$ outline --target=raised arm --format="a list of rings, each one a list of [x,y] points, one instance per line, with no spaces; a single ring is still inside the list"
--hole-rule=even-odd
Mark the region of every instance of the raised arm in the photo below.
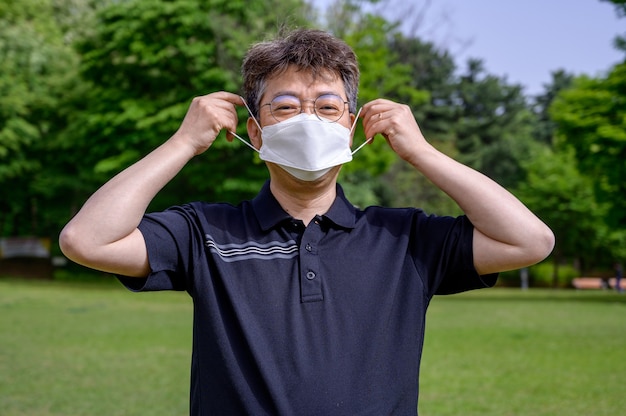
[[[408,106],[385,100],[379,99],[365,105],[361,114],[363,120],[366,137],[372,137],[376,134],[382,134],[396,153],[416,168],[438,187],[454,199],[473,224],[475,228],[473,240],[474,264],[480,275],[519,268],[535,264],[549,255],[554,245],[554,236],[551,230],[514,196],[488,177],[452,159],[438,151],[425,140]]]
[[[134,277],[144,277],[150,272],[144,239],[137,228],[151,200],[185,165],[192,158],[208,149],[223,128],[235,132],[237,124],[235,105],[243,104],[239,96],[225,91],[194,98],[178,131],[168,140],[145,157],[114,177],[92,195],[77,214],[62,230],[59,241],[61,249],[66,256],[77,263],[99,270]]]

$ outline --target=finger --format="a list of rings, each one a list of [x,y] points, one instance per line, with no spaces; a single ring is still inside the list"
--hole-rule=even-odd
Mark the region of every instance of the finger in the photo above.
[[[211,94],[209,94],[216,98],[226,101],[236,106],[243,106],[244,102],[243,98],[239,95],[225,91],[222,91]]]
[[[226,133],[226,137],[227,141],[232,142],[234,138],[234,132],[236,132],[238,123],[238,118],[236,113],[233,108],[231,113],[228,114],[222,128]]]
[[[384,99],[377,99],[366,103],[363,107],[362,116],[365,120],[365,118],[370,118],[377,115],[377,114],[385,111],[390,109],[394,103],[388,100]]]
[[[387,128],[388,122],[384,117],[383,113],[377,112],[379,113],[370,114],[367,119],[363,120],[364,132],[367,138],[373,138],[376,134],[380,134],[384,133],[385,129]]]
[[[232,133],[236,131],[239,121],[236,106],[239,105],[243,105],[243,99],[238,95],[226,92],[215,93],[212,98],[219,98],[215,101],[216,109],[214,116],[219,126],[219,130],[226,130],[226,138],[228,141],[232,141],[234,137]]]

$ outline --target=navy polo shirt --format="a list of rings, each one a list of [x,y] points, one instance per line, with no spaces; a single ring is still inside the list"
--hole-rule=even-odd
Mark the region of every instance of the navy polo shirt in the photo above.
[[[494,285],[496,276],[479,277],[473,267],[472,244],[473,227],[465,216],[459,218],[430,216],[417,209],[395,209],[376,207],[359,210],[349,203],[338,185],[336,199],[327,213],[316,216],[308,226],[286,214],[271,193],[267,182],[256,198],[236,206],[197,202],[146,215],[139,227],[146,241],[151,271],[147,279],[119,278],[130,290],[186,290],[193,299],[194,313],[190,411],[194,415],[417,415],[418,377],[427,305],[434,294],[447,294]]]

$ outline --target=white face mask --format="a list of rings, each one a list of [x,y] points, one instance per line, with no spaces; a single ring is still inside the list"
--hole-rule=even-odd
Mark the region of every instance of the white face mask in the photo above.
[[[297,178],[307,181],[316,180],[328,172],[334,167],[352,160],[350,145],[351,130],[336,122],[325,122],[312,114],[302,113],[282,122],[264,127],[261,134],[263,141],[259,154],[262,160],[275,163]]]
[[[246,141],[235,135],[239,139],[259,153],[261,159],[276,164],[295,177],[304,181],[313,181],[328,173],[333,167],[352,161],[352,155],[362,147],[362,145],[352,153],[350,146],[351,134],[358,119],[358,113],[351,130],[336,122],[326,122],[321,120],[314,114],[302,113],[282,122],[261,128],[255,118],[253,118],[260,130],[263,143],[260,150],[256,149]]]

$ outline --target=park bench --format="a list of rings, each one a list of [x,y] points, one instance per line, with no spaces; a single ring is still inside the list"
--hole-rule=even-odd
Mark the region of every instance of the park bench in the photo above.
[[[603,279],[599,277],[579,277],[572,280],[572,284],[577,290],[588,289],[602,289],[607,288]]]
[[[616,289],[616,283],[617,279],[613,277],[609,279],[609,285],[612,289]],[[622,278],[620,282],[621,291],[622,290],[626,290],[626,278]]]

